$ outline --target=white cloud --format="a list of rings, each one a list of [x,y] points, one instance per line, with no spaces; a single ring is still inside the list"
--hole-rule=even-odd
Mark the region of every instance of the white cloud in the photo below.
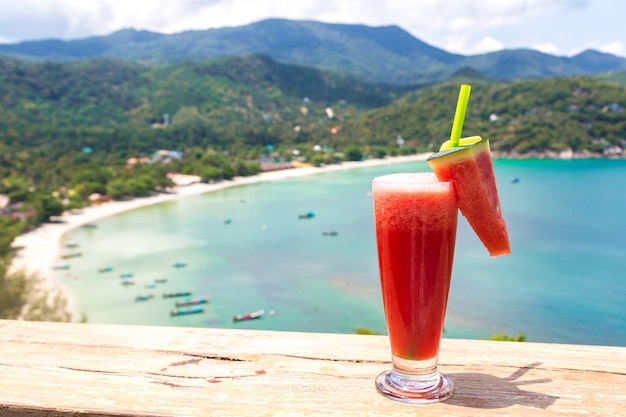
[[[480,40],[476,45],[474,49],[475,50],[482,53],[496,51],[505,49],[505,45],[498,40],[490,36],[487,36]]]
[[[563,55],[563,54],[557,46],[552,43],[547,43],[535,44],[531,46],[531,48],[544,53],[554,55]]]
[[[597,48],[599,51],[616,55],[624,57],[625,55],[626,57],[626,49],[624,45],[621,41],[614,41],[609,43],[602,45]]]
[[[174,33],[186,30],[198,30],[228,26],[240,26],[272,17],[303,20],[315,20],[331,23],[357,23],[375,26],[396,24],[421,40],[449,51],[468,55],[503,49],[505,45],[502,37],[493,33],[515,27],[519,30],[525,24],[532,24],[533,19],[546,14],[559,17],[571,11],[581,10],[601,0],[347,0],[335,2],[326,0],[299,0],[295,1],[275,0],[157,0],[146,1],[115,0],[0,0],[0,39],[13,40],[52,38],[68,39],[107,34],[125,28],[143,29],[164,33]],[[520,43],[528,45],[534,42],[536,50],[556,50],[536,35],[533,40],[519,39]],[[606,44],[606,51],[624,50],[622,46]]]
[[[0,37],[8,41],[15,41],[50,38],[74,38],[90,36],[95,33],[108,33],[108,22],[111,16],[102,0],[86,2],[78,0],[57,0],[53,1],[41,0],[22,0],[18,2],[7,0],[0,0],[0,8],[2,12],[0,16]]]
[[[594,41],[587,41],[579,46],[567,52],[567,56],[573,56],[583,52],[590,49],[600,51],[606,53],[612,54],[617,56],[626,57],[626,48],[625,43],[621,41],[616,40],[609,42],[605,43],[601,43]]]
[[[455,17],[455,18],[451,20],[447,27],[451,32],[456,32],[472,30],[475,28],[477,23],[475,19],[470,17],[465,16]]]
[[[21,21],[25,29],[19,34],[25,37],[27,29],[36,30],[36,25],[28,25],[27,20],[44,23],[45,18],[52,18],[53,24],[45,25],[50,29],[57,23],[56,33],[65,36],[82,33],[90,27],[96,30],[107,28],[114,30],[131,27],[166,32],[245,24],[271,17],[280,17],[378,25],[396,23],[414,32],[428,32],[442,30],[468,30],[468,24],[475,23],[474,29],[479,30],[516,21],[546,10],[561,11],[567,8],[579,8],[588,4],[590,0],[388,0],[344,0],[338,3],[325,0],[301,0],[290,2],[279,0],[156,0],[149,1],[110,0],[0,0],[0,7],[3,11],[1,21],[5,23],[15,20]],[[7,37],[6,33],[0,35]]]
[[[175,1],[153,0],[149,2],[126,0],[99,0],[107,3],[113,19],[109,20],[110,31],[129,28],[142,29],[163,33],[172,33],[192,29],[206,29],[212,26],[211,23],[224,16],[220,13],[214,13],[214,11],[226,10],[241,3],[237,0],[232,1],[212,0],[208,1],[180,0]],[[201,24],[204,18],[206,23]],[[245,14],[246,10],[241,11]]]
[[[406,5],[407,1],[397,0],[387,0],[389,10],[393,10],[397,19],[396,23],[417,37],[433,45],[452,52],[469,55],[499,50],[505,47],[504,43],[492,34],[492,30],[528,24],[537,16],[545,14],[561,15],[570,10],[578,10],[589,5],[591,0],[428,0],[413,0],[411,5]]]
[[[486,36],[479,39],[474,36],[458,35],[460,36],[450,36],[445,38],[443,42],[443,48],[447,51],[464,55],[469,55],[480,54],[497,51],[505,49],[505,45],[500,41],[490,36]]]

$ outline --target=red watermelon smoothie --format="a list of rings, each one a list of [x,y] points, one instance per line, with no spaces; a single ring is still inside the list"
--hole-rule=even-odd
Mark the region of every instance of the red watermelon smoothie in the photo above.
[[[453,182],[440,182],[434,173],[392,173],[372,180],[375,224],[382,294],[392,353],[393,369],[382,374],[377,378],[377,389],[384,395],[399,401],[425,403],[439,401],[452,395],[453,383],[438,372],[437,365],[439,346],[442,334],[453,263],[458,212],[458,206]]]

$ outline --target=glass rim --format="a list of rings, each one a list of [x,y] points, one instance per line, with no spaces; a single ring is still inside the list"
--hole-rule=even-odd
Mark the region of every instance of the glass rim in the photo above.
[[[453,180],[443,181],[439,180],[433,172],[399,172],[378,176],[372,178],[372,184],[388,185],[412,187],[418,186],[423,187],[432,187],[436,188],[445,187],[449,187],[453,185]]]

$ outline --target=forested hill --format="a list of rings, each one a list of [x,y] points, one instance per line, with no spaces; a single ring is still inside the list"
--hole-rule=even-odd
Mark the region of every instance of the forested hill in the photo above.
[[[592,156],[623,156],[626,148],[626,88],[616,83],[578,77],[506,83],[494,80],[470,68],[459,70],[451,80],[436,85],[411,88],[361,82],[346,76],[311,68],[278,63],[265,55],[250,55],[209,61],[150,66],[114,60],[88,60],[65,63],[28,63],[6,58],[0,59],[0,195],[8,196],[8,204],[0,208],[0,257],[7,252],[13,236],[25,227],[42,222],[65,209],[80,207],[94,194],[113,199],[147,194],[171,185],[167,172],[197,175],[204,181],[229,179],[237,175],[250,175],[260,171],[260,162],[297,160],[314,165],[436,150],[449,134],[460,83],[467,82],[473,86],[463,135],[479,135],[491,139],[492,149],[511,155],[569,151]],[[619,82],[623,77],[613,73],[606,78]]]
[[[531,151],[562,150],[605,152],[607,148],[624,145],[626,94],[623,86],[589,78],[568,78],[508,83],[498,82],[470,69],[459,71],[451,80],[435,86],[416,88],[365,83],[332,72],[279,63],[262,54],[213,60],[153,67],[120,61],[92,60],[64,63],[30,64],[10,59],[0,59],[0,144],[4,149],[48,147],[52,158],[85,147],[122,158],[159,148],[182,149],[211,146],[227,149],[234,144],[250,147],[271,145],[277,148],[302,144],[325,143],[331,147],[352,145],[393,147],[399,134],[417,149],[430,150],[433,143],[448,134],[460,82],[474,84],[466,122],[466,132],[491,137],[493,149],[523,153]],[[166,129],[155,128],[167,113],[169,122]]]
[[[3,143],[30,146],[63,142],[61,150],[86,146],[104,150],[118,149],[121,153],[152,150],[155,142],[171,140],[181,146],[211,143],[226,143],[244,138],[251,143],[262,141],[279,141],[284,129],[293,131],[293,125],[286,126],[280,121],[315,120],[326,116],[325,108],[333,104],[341,106],[344,117],[352,117],[366,109],[389,105],[409,88],[363,83],[345,76],[305,67],[277,63],[266,56],[249,55],[202,62],[185,63],[159,67],[149,67],[121,61],[95,60],[61,63],[30,64],[11,59],[0,59],[0,109]],[[162,122],[164,113],[170,116],[171,128],[165,132],[151,128],[152,123]]]
[[[395,105],[373,110],[359,121],[343,130],[346,142],[356,141],[360,138],[368,138],[362,143],[377,144],[389,144],[390,139],[400,134],[408,143],[412,142],[422,149],[432,150],[449,135],[460,84],[464,81],[473,85],[463,131],[464,136],[478,135],[490,139],[492,149],[507,155],[537,155],[549,153],[556,155],[563,151],[569,151],[590,156],[608,156],[626,157],[626,88],[618,85],[588,78],[576,77],[535,81],[521,81],[509,84],[498,84],[477,80],[457,79],[405,95],[403,99]]]
[[[73,205],[80,206],[90,194],[97,193],[112,198],[145,194],[171,184],[166,178],[167,171],[198,175],[204,181],[228,179],[236,175],[249,175],[260,171],[258,160],[274,146],[271,159],[291,159],[298,148],[304,161],[335,162],[343,159],[333,153],[315,154],[311,144],[323,142],[329,128],[348,119],[356,119],[370,109],[389,105],[411,90],[403,87],[363,83],[349,77],[311,68],[278,63],[265,56],[250,55],[210,61],[183,63],[156,67],[111,60],[89,60],[66,63],[30,63],[6,58],[0,59],[0,194],[9,195],[11,209],[23,213],[37,212],[39,222],[55,211],[41,208],[44,201],[58,208],[50,198],[51,189]],[[153,163],[162,159],[154,153],[158,151],[176,151],[165,159],[169,164]],[[129,160],[142,161],[134,166],[127,165]]]
[[[205,30],[190,31],[168,35],[144,31],[124,30],[109,35],[66,41],[51,39],[10,44],[0,44],[0,54],[27,59],[60,61],[107,58],[150,64],[167,64],[211,59],[255,53],[263,54],[281,62],[321,68],[355,76],[363,80],[401,85],[441,82],[463,67],[471,67],[489,76],[511,80],[593,74],[613,70],[626,70],[626,58],[589,50],[572,57],[556,56],[526,49],[505,50],[476,55],[463,55],[451,53],[423,42],[397,26],[374,27],[362,25],[339,24],[279,19],[268,19],[248,25]]]

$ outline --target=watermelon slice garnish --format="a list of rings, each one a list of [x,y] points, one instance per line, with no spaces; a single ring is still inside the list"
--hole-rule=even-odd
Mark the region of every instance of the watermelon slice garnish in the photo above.
[[[478,136],[460,139],[458,146],[452,147],[449,141],[443,144],[440,151],[430,156],[427,161],[440,181],[455,181],[460,210],[492,257],[507,255],[511,253],[506,223],[503,217],[499,200],[488,141]]]

